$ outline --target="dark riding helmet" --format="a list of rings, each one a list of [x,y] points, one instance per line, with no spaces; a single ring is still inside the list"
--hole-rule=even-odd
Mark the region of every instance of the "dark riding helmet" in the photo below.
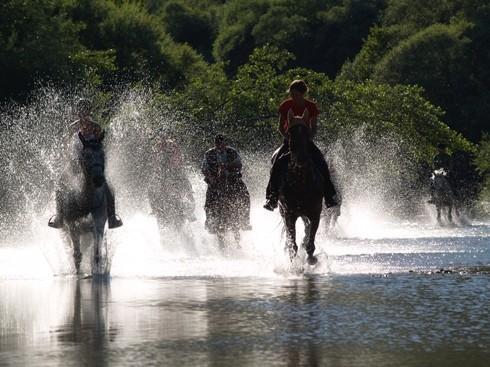
[[[445,149],[447,148],[447,144],[443,143],[439,143],[437,146],[438,149]]]
[[[76,106],[76,112],[79,113],[90,113],[92,109],[92,104],[89,99],[83,98],[81,98],[77,101]]]

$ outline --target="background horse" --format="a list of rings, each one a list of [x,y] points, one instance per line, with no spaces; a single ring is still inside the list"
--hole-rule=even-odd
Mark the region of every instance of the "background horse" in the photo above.
[[[455,200],[453,192],[448,180],[446,171],[443,168],[438,170],[434,171],[431,178],[432,182],[433,192],[433,202],[436,207],[437,215],[437,219],[440,224],[441,222],[441,211],[446,208],[447,212],[447,218],[449,222],[452,222],[452,211]]]
[[[296,124],[291,124],[288,130],[290,152],[280,158],[282,182],[279,189],[279,209],[286,227],[286,246],[291,260],[297,255],[298,247],[296,243],[296,222],[299,217],[303,219],[305,226],[305,236],[302,243],[308,256],[307,261],[311,266],[318,261],[314,255],[315,247],[315,238],[318,228],[322,209],[323,189],[323,177],[314,165],[309,153],[309,128],[303,123],[296,120]]]
[[[230,178],[226,172],[220,169],[217,178],[216,183],[208,187],[206,206],[207,227],[212,233],[216,233],[221,250],[225,248],[226,237],[229,232],[233,235],[235,245],[239,248],[241,223],[243,222],[244,208],[248,199],[248,192],[241,178],[237,177]]]
[[[152,213],[156,217],[160,238],[164,238],[164,232],[166,228],[172,230],[182,237],[187,246],[193,246],[194,241],[191,230],[188,223],[196,220],[194,213],[195,205],[191,183],[184,172],[167,171],[165,172],[159,172],[153,175],[148,188],[148,198]]]
[[[78,157],[80,172],[71,176],[69,182],[64,182],[61,192],[61,199],[64,225],[63,230],[73,250],[73,256],[76,271],[79,275],[82,258],[81,244],[83,239],[87,239],[87,245],[92,246],[92,255],[91,260],[92,274],[107,274],[109,270],[107,247],[105,236],[105,226],[107,219],[107,185],[104,173],[105,157],[100,140],[93,139],[87,140],[79,132],[79,137],[83,145]]]

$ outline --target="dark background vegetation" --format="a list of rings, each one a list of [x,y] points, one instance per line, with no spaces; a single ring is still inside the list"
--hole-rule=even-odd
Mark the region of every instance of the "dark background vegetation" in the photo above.
[[[490,107],[490,3],[486,0],[146,0],[3,0],[0,5],[0,102],[5,103],[27,103],[38,86],[47,84],[62,88],[84,85],[95,94],[100,110],[104,110],[122,85],[151,89],[157,103],[170,107],[183,116],[174,127],[185,131],[190,143],[204,146],[210,136],[219,131],[227,133],[237,145],[266,150],[277,144],[276,121],[277,105],[286,96],[285,89],[293,78],[304,78],[311,87],[310,96],[317,100],[322,111],[320,139],[325,147],[361,128],[369,141],[387,133],[397,135],[409,160],[427,164],[435,152],[435,146],[442,142],[448,143],[451,151],[462,150],[473,152],[481,176],[489,175],[490,139],[488,135]]]

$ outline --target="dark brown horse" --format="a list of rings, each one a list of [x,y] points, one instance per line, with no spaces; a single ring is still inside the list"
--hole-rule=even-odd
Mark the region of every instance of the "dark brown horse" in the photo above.
[[[300,120],[294,120],[288,131],[290,152],[280,158],[281,176],[281,184],[279,190],[279,208],[286,227],[286,245],[291,261],[296,257],[298,249],[296,242],[296,220],[301,217],[305,225],[305,235],[302,244],[307,254],[307,260],[310,265],[314,265],[318,261],[314,255],[315,247],[315,238],[318,228],[322,209],[323,189],[323,177],[315,166],[309,152],[310,136],[309,128]]]

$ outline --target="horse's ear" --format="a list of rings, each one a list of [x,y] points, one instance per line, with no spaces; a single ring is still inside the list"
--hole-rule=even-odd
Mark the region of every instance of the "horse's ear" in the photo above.
[[[289,109],[287,115],[288,124],[293,118],[294,116],[294,114],[292,110],[293,109]]]
[[[79,131],[78,134],[78,136],[84,147],[85,145],[86,147],[86,140],[83,135],[82,132]]]
[[[105,137],[105,132],[103,129],[101,133],[100,132],[99,142],[102,142]]]

